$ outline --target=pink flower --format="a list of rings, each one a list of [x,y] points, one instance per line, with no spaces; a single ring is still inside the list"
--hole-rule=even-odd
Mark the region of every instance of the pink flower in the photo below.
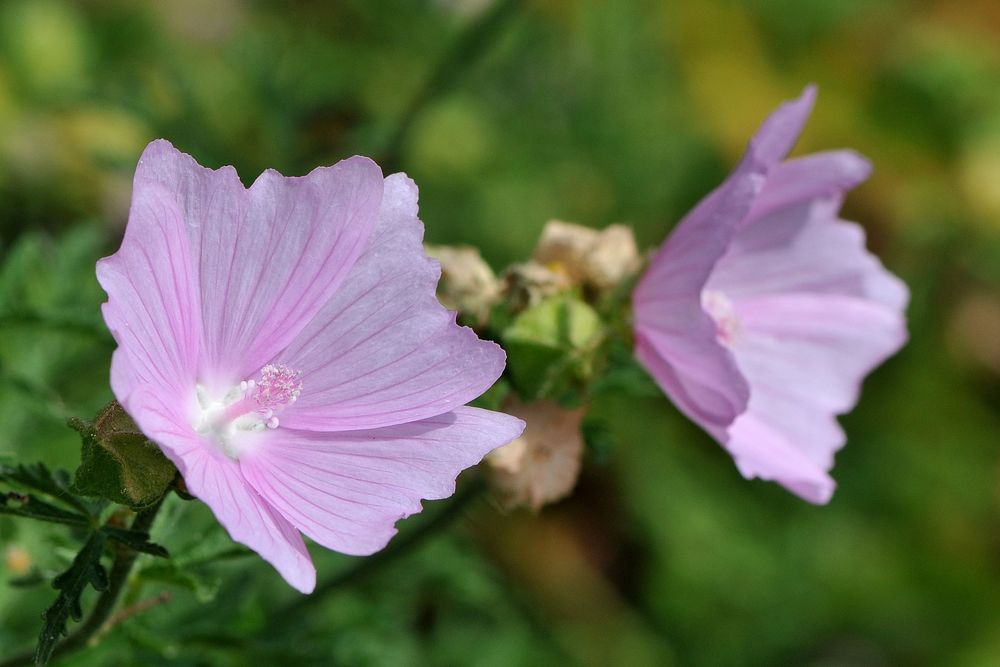
[[[354,555],[368,555],[386,546],[397,520],[421,510],[420,499],[439,499],[453,494],[456,474],[522,433],[523,421],[507,415],[462,406],[492,385],[504,369],[505,352],[456,323],[434,296],[440,268],[421,249],[423,227],[417,216],[417,186],[402,173],[384,179],[374,162],[358,156],[295,179],[268,170],[246,190],[232,167],[209,171],[162,139],[147,146],[137,168],[129,220],[120,251],[98,263],[97,277],[109,296],[103,314],[118,343],[111,365],[111,388],[125,409],[178,467],[192,493],[206,503],[233,538],[258,552],[294,587],[306,593],[315,587],[315,570],[299,532],[327,548]]]
[[[729,450],[743,476],[776,481],[800,497],[817,504],[828,502],[836,485],[827,473],[846,438],[835,417],[854,407],[864,376],[903,345],[907,337],[903,312],[908,300],[908,289],[865,250],[863,229],[837,217],[843,195],[870,174],[870,163],[852,151],[830,151],[784,161],[807,119],[815,98],[815,88],[809,87],[799,99],[782,105],[761,127],[736,171],[688,214],[658,252],[633,294],[637,357],[677,406]]]

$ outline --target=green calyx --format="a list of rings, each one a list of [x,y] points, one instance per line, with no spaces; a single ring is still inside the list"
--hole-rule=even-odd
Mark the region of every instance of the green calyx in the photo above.
[[[75,474],[72,491],[85,496],[101,497],[136,510],[151,506],[167,492],[177,475],[177,470],[156,445],[143,434],[118,402],[113,401],[102,409],[93,422],[75,418],[70,420],[70,426],[80,433],[82,441],[81,463]]]

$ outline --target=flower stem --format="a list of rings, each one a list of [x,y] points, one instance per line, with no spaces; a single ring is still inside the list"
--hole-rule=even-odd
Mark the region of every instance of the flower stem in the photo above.
[[[117,549],[109,577],[107,589],[101,594],[87,619],[73,633],[57,646],[52,655],[54,659],[73,653],[89,645],[110,617],[124,589],[131,570],[140,553],[121,544]],[[148,533],[163,502],[165,497],[152,506],[139,512],[131,524],[131,530]],[[20,667],[32,665],[34,661],[34,649],[18,654],[0,662],[0,667]]]

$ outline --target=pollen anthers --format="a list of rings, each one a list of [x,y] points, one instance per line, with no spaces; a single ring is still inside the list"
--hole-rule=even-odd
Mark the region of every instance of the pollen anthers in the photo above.
[[[261,369],[261,379],[257,382],[255,388],[254,399],[262,409],[280,409],[294,403],[301,391],[302,385],[299,372],[284,365],[269,364]]]
[[[261,369],[259,378],[246,380],[233,387],[218,400],[209,395],[202,385],[197,386],[197,396],[201,413],[194,427],[196,431],[214,440],[230,458],[237,459],[239,452],[233,439],[243,433],[259,432],[279,427],[278,413],[295,402],[301,392],[302,384],[299,371],[280,364],[268,364]]]

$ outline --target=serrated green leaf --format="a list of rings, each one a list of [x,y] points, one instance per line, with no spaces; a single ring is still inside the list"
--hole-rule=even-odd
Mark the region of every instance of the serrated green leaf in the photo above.
[[[549,299],[523,312],[503,331],[502,339],[508,354],[508,366],[514,384],[522,398],[535,399],[565,391],[576,381],[588,375],[590,367],[590,355],[597,347],[603,336],[602,322],[596,312],[588,305],[572,295],[560,295]]]
[[[33,495],[14,492],[8,492],[0,496],[0,514],[32,519],[43,521],[83,527],[91,525],[91,520],[89,516],[65,510],[41,500]]]
[[[52,472],[42,463],[11,466],[0,465],[0,480],[43,493],[85,514],[90,514],[90,508],[70,491],[70,482],[68,473],[60,468]]]
[[[75,420],[71,425],[80,432],[82,441],[81,465],[76,472],[72,490],[82,495],[101,497],[137,510],[150,506],[165,494],[177,474],[176,469],[155,444],[147,439],[117,402],[113,402],[104,408],[93,423]]]
[[[163,547],[149,541],[149,534],[144,532],[104,525],[101,530],[108,538],[118,542],[136,551],[159,557],[169,557],[169,552]]]
[[[101,592],[109,586],[107,572],[100,562],[105,543],[105,535],[100,532],[93,532],[88,540],[75,557],[69,569],[55,578],[52,585],[60,592],[55,601],[43,614],[43,628],[40,634],[35,654],[35,665],[45,665],[50,660],[60,638],[67,634],[67,623],[70,618],[79,621],[83,616],[80,597],[88,585]]]

